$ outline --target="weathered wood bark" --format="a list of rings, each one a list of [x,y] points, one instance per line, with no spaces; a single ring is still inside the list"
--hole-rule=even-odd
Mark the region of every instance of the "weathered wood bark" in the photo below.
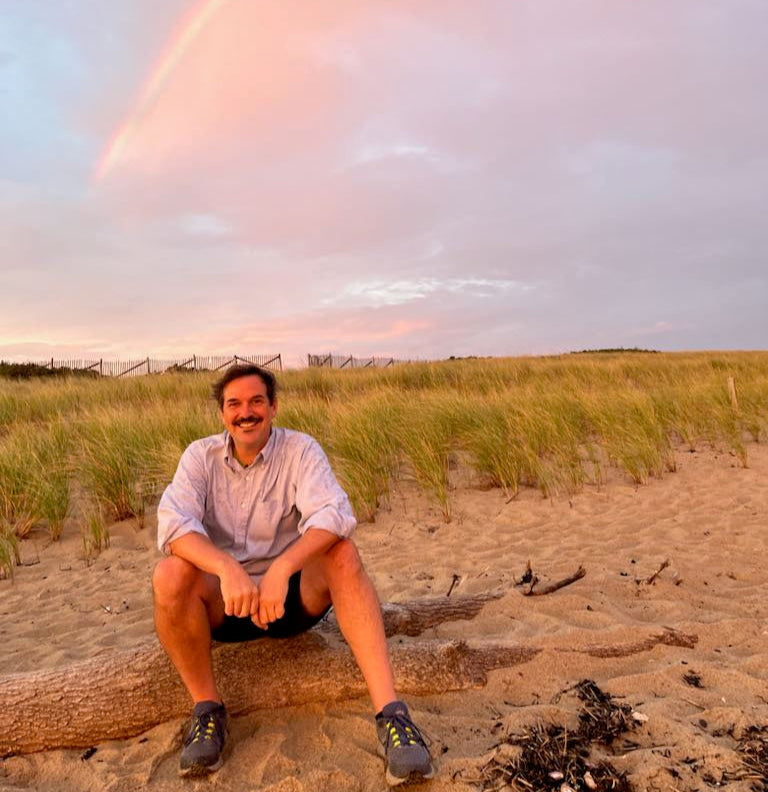
[[[99,741],[136,735],[163,721],[189,714],[190,699],[161,647],[154,640],[133,649],[87,660],[65,668],[15,674],[0,679],[0,756],[63,747],[88,747]],[[340,700],[365,694],[366,690],[354,660],[337,634],[333,619],[306,634],[287,640],[266,640],[243,644],[217,646],[213,655],[217,679],[231,713],[327,700]],[[489,671],[530,661],[542,648],[502,644],[469,645],[462,641],[428,641],[391,645],[391,654],[398,690],[407,695],[421,695],[484,686]],[[499,592],[465,598],[443,598],[383,606],[386,634],[402,633],[413,636],[448,619],[472,619],[487,601],[503,596]],[[630,644],[557,649],[607,658],[649,650],[659,643],[693,647],[697,637],[667,630]]]
[[[476,616],[486,603],[503,597],[507,592],[502,590],[464,597],[449,598],[445,597],[426,598],[402,603],[382,603],[382,610],[386,636],[399,635],[416,636],[428,629],[447,621],[470,620]],[[332,617],[329,622],[335,626],[335,621]]]
[[[160,646],[154,643],[101,658],[96,658],[61,669],[12,675],[0,680],[0,754],[26,753],[57,747],[86,747],[103,740],[136,735],[161,722],[190,713],[190,699]],[[319,634],[309,633],[292,639],[220,646],[213,652],[217,679],[231,713],[324,700],[340,700],[365,694],[366,687],[351,655],[344,645],[334,648]],[[393,646],[391,652],[397,687],[403,694],[422,694],[484,686],[488,670],[527,662],[540,650],[521,646],[490,645],[472,647],[460,641],[427,641]]]
[[[86,747],[101,740],[134,735],[165,720],[187,713],[190,699],[161,648],[155,641],[130,650],[53,670],[15,675],[0,680],[0,733],[0,756],[9,752],[31,752],[52,747]],[[217,674],[230,711],[235,713],[257,708],[346,698],[366,693],[359,673],[345,646],[331,647],[317,632],[333,637],[340,634],[333,615],[309,634],[287,641],[268,641],[238,646],[222,646],[213,651]],[[400,691],[412,693],[459,689],[484,684],[483,669],[495,668],[492,651],[478,650],[468,653],[465,644],[431,643],[416,649],[407,646],[393,648],[393,661]],[[413,636],[446,621],[474,618],[486,602],[503,597],[503,590],[467,597],[423,599],[404,603],[383,603],[382,608],[386,635],[402,634]],[[537,652],[512,648],[511,654],[505,647],[502,655],[510,659],[510,665],[527,660]],[[465,662],[470,655],[480,666]]]

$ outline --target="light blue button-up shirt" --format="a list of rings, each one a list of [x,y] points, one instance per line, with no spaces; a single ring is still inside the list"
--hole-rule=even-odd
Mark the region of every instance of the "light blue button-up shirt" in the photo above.
[[[347,496],[336,480],[326,456],[319,444],[307,435],[279,427],[273,427],[268,442],[251,465],[244,467],[235,459],[228,432],[194,441],[183,453],[172,483],[166,488],[158,507],[158,547],[165,553],[169,553],[169,543],[192,531],[208,536],[215,545],[236,558],[253,577],[260,578],[273,560],[309,528],[321,528],[346,539],[354,532],[356,521]]]

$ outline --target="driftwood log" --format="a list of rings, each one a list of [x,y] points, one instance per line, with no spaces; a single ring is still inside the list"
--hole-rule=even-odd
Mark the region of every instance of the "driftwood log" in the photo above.
[[[0,679],[0,755],[31,752],[57,747],[88,747],[101,740],[132,736],[169,719],[188,714],[191,702],[177,675],[158,643],[154,640],[134,648],[55,669],[11,675]],[[332,616],[307,634],[288,640],[264,640],[246,644],[217,646],[213,652],[217,679],[232,714],[256,709],[360,696],[367,690]],[[414,645],[393,645],[391,652],[398,688],[408,695],[440,690],[453,690],[484,685],[486,670],[526,661],[538,652],[518,647],[470,648],[462,642],[427,642]],[[407,603],[386,603],[382,606],[386,635],[400,634],[414,636],[445,621],[473,619],[487,602],[502,597],[503,590],[469,597],[423,599]]]
[[[83,661],[64,668],[9,675],[0,680],[0,756],[56,748],[85,748],[104,740],[134,736],[162,722],[189,714],[191,702],[175,671],[159,645],[153,641],[128,650]],[[344,699],[364,695],[366,688],[352,656],[330,622],[296,638],[216,646],[213,655],[217,679],[231,714],[240,714],[256,709]],[[397,689],[410,696],[485,686],[488,671],[527,662],[543,650],[537,647],[502,644],[471,645],[461,641],[428,640],[390,645]],[[416,634],[445,620],[472,618],[486,602],[502,595],[497,593],[466,598],[426,600],[383,607],[387,633]],[[589,647],[574,650],[598,656],[613,657],[647,650],[660,643],[691,646],[697,638],[668,630],[660,634],[625,646]]]
[[[0,681],[0,754],[25,753],[57,747],[88,747],[99,741],[136,735],[164,721],[190,714],[190,699],[160,646],[151,644],[102,659],[97,658],[62,669],[14,675]],[[367,691],[351,654],[344,647],[332,648],[322,635],[310,633],[289,639],[220,646],[214,651],[214,663],[220,688],[231,714],[242,714],[250,710],[358,697]],[[392,646],[391,653],[397,688],[407,695],[484,686],[487,670],[526,662],[538,653],[537,649],[515,646],[471,647],[460,641],[429,641]]]

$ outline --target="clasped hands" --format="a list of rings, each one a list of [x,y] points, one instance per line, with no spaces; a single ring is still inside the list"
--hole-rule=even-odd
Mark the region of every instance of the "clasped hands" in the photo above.
[[[267,629],[268,624],[278,619],[284,615],[290,572],[286,571],[277,563],[273,563],[258,584],[254,583],[246,571],[238,564],[233,565],[220,575],[220,585],[226,615],[242,617],[250,617],[254,624],[261,629]]]

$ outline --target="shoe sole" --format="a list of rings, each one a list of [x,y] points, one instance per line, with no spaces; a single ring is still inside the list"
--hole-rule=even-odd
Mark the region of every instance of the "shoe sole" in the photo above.
[[[224,760],[219,756],[219,761],[211,765],[192,765],[192,767],[179,767],[179,775],[183,778],[201,778],[215,772],[224,764]]]
[[[179,769],[179,775],[184,778],[197,778],[209,775],[219,770],[223,763],[223,755],[214,764],[206,766],[204,765],[192,765],[191,767]]]
[[[407,782],[418,782],[430,780],[435,776],[434,764],[427,773],[422,773],[418,771],[413,771],[406,777],[397,777],[391,774],[387,769],[385,775],[387,783],[391,788]]]

